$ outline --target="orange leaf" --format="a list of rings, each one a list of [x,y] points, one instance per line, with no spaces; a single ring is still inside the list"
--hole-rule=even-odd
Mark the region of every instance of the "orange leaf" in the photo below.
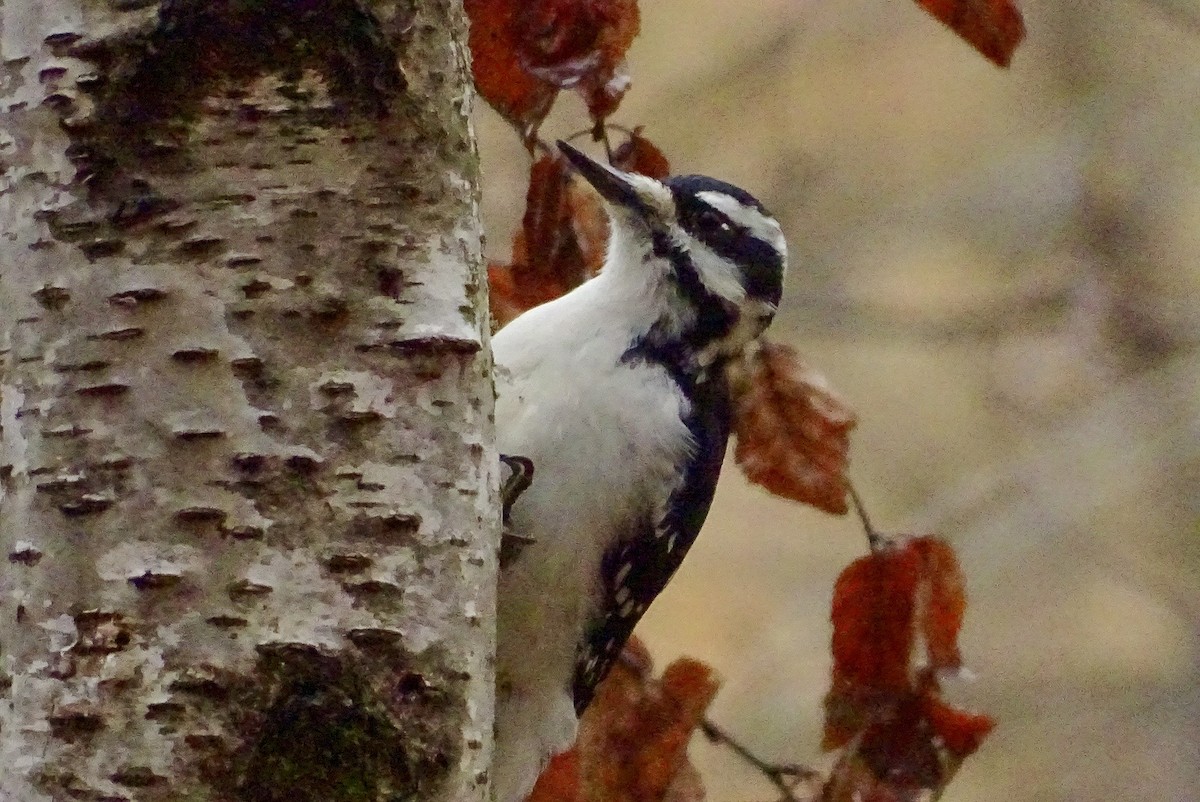
[[[824,378],[803,363],[793,348],[763,340],[757,349],[749,350],[738,365],[734,365],[736,394],[735,406],[736,460],[748,478],[775,494],[813,505],[830,513],[843,514],[847,511],[845,472],[848,464],[849,432],[857,422],[854,414],[828,386]]]
[[[719,682],[712,668],[700,661],[684,657],[672,662],[664,671],[661,678],[662,690],[665,697],[673,706],[676,712],[676,720],[691,729],[699,726],[719,687]]]
[[[1025,29],[1022,16],[1013,0],[916,0],[920,6],[948,26],[989,60],[1001,67],[1007,67],[1016,48],[1024,37]]]
[[[526,140],[530,141],[552,106],[559,88],[533,75],[523,66],[518,52],[517,15],[528,4],[523,0],[464,0],[464,7],[470,21],[469,46],[472,56],[472,71],[477,90],[492,107],[515,126]]]
[[[612,161],[613,166],[625,171],[637,173],[661,180],[667,178],[670,173],[669,162],[659,148],[642,135],[643,128],[639,126],[632,131],[627,140],[614,151]]]

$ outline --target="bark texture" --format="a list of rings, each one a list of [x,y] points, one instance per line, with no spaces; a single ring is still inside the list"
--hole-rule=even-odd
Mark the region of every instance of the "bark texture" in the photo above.
[[[458,0],[161,0],[6,0],[0,8],[0,365],[0,688],[0,800],[483,800],[491,736],[494,558],[498,528],[487,335],[463,16]]]

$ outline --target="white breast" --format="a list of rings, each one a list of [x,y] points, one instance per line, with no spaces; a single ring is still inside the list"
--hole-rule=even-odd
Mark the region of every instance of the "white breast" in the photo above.
[[[630,343],[629,309],[607,307],[599,278],[565,297],[524,314],[495,336],[497,441],[501,453],[528,457],[534,464],[533,482],[512,508],[512,529],[535,540],[500,575],[498,620],[497,799],[506,802],[504,785],[523,780],[506,779],[506,774],[527,772],[511,764],[529,759],[514,752],[543,750],[538,760],[570,746],[575,724],[571,695],[576,646],[599,592],[600,558],[611,545],[653,522],[692,444],[683,419],[688,405],[661,366],[620,362]]]

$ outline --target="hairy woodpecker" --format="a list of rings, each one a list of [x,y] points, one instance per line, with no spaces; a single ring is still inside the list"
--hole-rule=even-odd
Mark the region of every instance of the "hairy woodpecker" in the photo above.
[[[771,322],[780,298],[786,262],[786,246],[779,224],[751,194],[721,181],[701,176],[673,177],[663,182],[609,167],[560,142],[561,152],[604,199],[612,222],[608,254],[602,273],[566,295],[525,312],[495,335],[497,442],[502,453],[528,458],[534,467],[533,481],[508,509],[510,531],[527,544],[502,567],[498,594],[496,750],[493,778],[496,802],[521,802],[550,758],[573,744],[577,720],[646,609],[668,582],[699,532],[712,500],[730,429],[730,398],[723,365]]]

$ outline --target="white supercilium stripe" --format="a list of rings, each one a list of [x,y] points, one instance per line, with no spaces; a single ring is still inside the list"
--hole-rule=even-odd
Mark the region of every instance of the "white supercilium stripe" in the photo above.
[[[719,191],[703,191],[697,193],[696,197],[726,215],[731,221],[744,228],[753,236],[770,244],[782,254],[786,254],[786,246],[781,228],[776,220],[762,214],[756,209],[746,206],[736,199]]]

